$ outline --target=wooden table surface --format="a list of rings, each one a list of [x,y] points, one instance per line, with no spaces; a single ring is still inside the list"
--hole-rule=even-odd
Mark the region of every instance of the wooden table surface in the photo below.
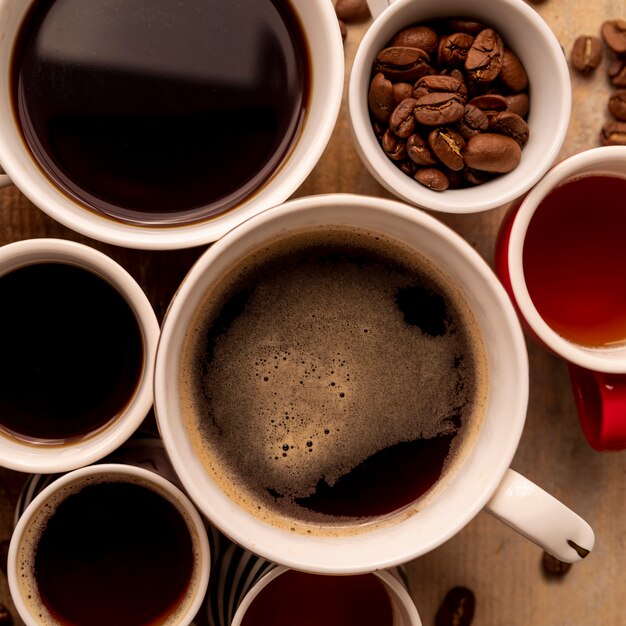
[[[565,502],[589,522],[597,535],[595,551],[560,579],[548,579],[542,574],[540,549],[486,513],[480,513],[460,534],[428,555],[407,564],[411,592],[425,626],[433,626],[435,611],[448,589],[456,585],[467,585],[476,594],[476,626],[626,626],[623,596],[626,588],[626,453],[596,453],[588,446],[580,431],[564,363],[529,342],[530,372],[530,400],[527,424],[512,466]],[[58,237],[87,243],[116,259],[134,276],[147,293],[161,320],[172,294],[203,248],[172,252],[150,252],[122,249],[85,238],[63,227],[37,209],[12,185],[0,191],[0,244],[33,237]],[[298,196],[327,192],[350,192],[390,198],[364,169],[352,145],[343,107],[330,143],[318,165],[298,191]],[[609,115],[605,107],[610,91],[606,77],[607,57],[601,66],[590,78],[572,74],[574,99],[571,125],[559,159],[599,145],[599,131]],[[534,6],[552,28],[568,56],[576,36],[583,34],[598,34],[603,20],[626,17],[625,0],[547,0]],[[491,265],[496,233],[506,206],[478,215],[436,216],[463,235]],[[26,475],[0,468],[0,541],[10,538],[14,505]],[[359,42],[369,22],[349,25],[345,47],[347,76]],[[16,617],[4,575],[0,574],[0,602],[10,607]]]

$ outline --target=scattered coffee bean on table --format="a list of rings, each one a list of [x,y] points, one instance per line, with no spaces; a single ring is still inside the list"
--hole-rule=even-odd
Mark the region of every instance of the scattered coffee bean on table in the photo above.
[[[542,561],[542,567],[545,574],[551,577],[562,577],[568,572],[572,564],[561,561],[552,555],[544,551]]]
[[[601,141],[602,145],[607,146],[615,145],[622,146],[626,145],[626,122],[618,122],[610,121],[603,126],[601,134]]]
[[[346,22],[366,20],[369,15],[369,11],[366,0],[337,0],[335,4],[335,10],[338,18]]]
[[[603,45],[599,38],[594,36],[583,35],[578,37],[574,43],[571,56],[572,66],[578,71],[584,74],[589,74],[598,67],[602,60],[603,54]]]
[[[608,71],[609,78],[612,85],[618,87],[626,87],[626,60],[618,59],[614,59],[609,66]]]
[[[620,19],[606,21],[602,24],[601,31],[602,36],[608,48],[612,50],[617,55],[622,55],[626,54],[626,20]]]
[[[413,24],[396,33],[374,59],[368,95],[368,103],[373,129],[385,153],[401,171],[426,187],[438,191],[482,184],[495,176],[512,171],[520,162],[522,149],[528,140],[529,129],[525,119],[529,113],[528,77],[520,59],[495,30],[477,21],[461,18]]]
[[[435,626],[468,626],[472,623],[475,607],[475,598],[473,593],[470,589],[460,586],[455,586],[446,595],[435,616]]]
[[[626,121],[626,90],[619,90],[610,97],[608,106],[611,114],[618,120],[622,121]]]

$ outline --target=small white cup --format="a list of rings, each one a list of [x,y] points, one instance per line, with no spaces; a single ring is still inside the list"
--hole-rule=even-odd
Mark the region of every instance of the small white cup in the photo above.
[[[536,183],[549,168],[557,157],[567,132],[571,108],[571,87],[566,59],[554,34],[536,11],[522,0],[492,0],[488,2],[459,0],[368,0],[375,20],[363,38],[352,66],[348,94],[349,118],[356,148],[364,164],[377,181],[398,197],[421,208],[449,213],[469,213],[482,211],[503,205],[522,195]],[[530,134],[519,164],[514,170],[478,186],[439,192],[430,190],[399,170],[384,153],[372,128],[367,102],[373,62],[376,55],[398,31],[412,24],[447,17],[474,19],[493,27],[522,61],[529,78],[530,111],[528,119]]]
[[[70,241],[54,239],[31,239],[8,244],[0,248],[0,276],[22,267],[42,263],[60,263],[79,267],[91,272],[112,285],[126,301],[136,318],[141,333],[143,353],[143,364],[136,389],[120,415],[112,417],[111,421],[100,430],[76,440],[58,444],[30,443],[0,431],[0,465],[17,471],[39,473],[53,473],[69,471],[101,459],[121,445],[139,426],[151,408],[153,397],[153,370],[160,329],[154,311],[145,293],[128,272],[108,256],[88,246]]]
[[[564,561],[577,561],[593,547],[593,530],[577,515],[529,481],[509,469],[525,420],[528,396],[528,364],[523,335],[508,296],[487,264],[465,240],[435,219],[421,211],[393,201],[359,196],[337,194],[297,199],[267,211],[238,226],[210,248],[189,272],[174,298],[164,322],[155,371],[155,408],[162,438],[173,465],[190,497],[217,528],[241,545],[271,561],[299,570],[328,574],[352,574],[385,569],[427,553],[457,533],[484,507]],[[478,325],[486,349],[488,386],[484,416],[470,448],[422,504],[395,516],[394,521],[346,537],[296,533],[271,525],[236,504],[214,479],[210,477],[196,453],[183,421],[179,385],[179,369],[184,338],[207,290],[246,252],[285,233],[330,225],[346,225],[391,237],[424,255],[461,290]]]
[[[344,75],[344,52],[339,28],[331,1],[289,0],[305,33],[310,69],[309,95],[303,125],[289,154],[268,182],[237,206],[219,215],[196,223],[165,226],[134,225],[119,221],[87,209],[71,199],[43,173],[25,144],[13,110],[11,91],[13,50],[23,21],[34,0],[0,0],[0,89],[0,186],[11,181],[39,208],[64,225],[92,238],[121,246],[145,249],[172,249],[190,247],[213,242],[239,223],[264,210],[285,201],[302,183],[317,163],[332,133],[341,103]],[[2,168],[8,176],[2,176]]]
[[[201,607],[208,584],[211,558],[206,528],[199,514],[185,494],[167,480],[147,469],[119,464],[103,464],[79,469],[64,475],[48,486],[33,499],[20,518],[12,535],[8,557],[8,578],[11,595],[20,616],[28,626],[36,626],[42,623],[36,598],[29,597],[28,587],[19,582],[23,570],[32,570],[32,547],[29,542],[30,535],[37,532],[62,501],[85,486],[105,482],[130,482],[152,490],[175,506],[187,524],[194,552],[194,564],[188,590],[175,611],[171,620],[166,622],[167,626],[188,626]]]

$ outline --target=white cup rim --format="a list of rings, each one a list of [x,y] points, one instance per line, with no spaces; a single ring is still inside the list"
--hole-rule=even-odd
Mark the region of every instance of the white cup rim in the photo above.
[[[21,134],[15,127],[16,123],[8,95],[11,90],[10,53],[0,63],[4,70],[0,84],[0,119],[0,141],[1,167],[22,192],[39,208],[60,223],[77,232],[103,242],[130,248],[156,250],[180,249],[212,243],[242,221],[266,209],[284,202],[302,184],[319,160],[332,134],[341,105],[344,77],[344,54],[341,36],[334,10],[330,2],[316,2],[307,4],[305,0],[298,0],[299,6],[292,6],[306,34],[307,52],[312,65],[315,54],[332,57],[332,62],[318,63],[323,69],[311,68],[308,93],[321,92],[314,102],[309,98],[302,131],[293,144],[289,153],[266,183],[235,207],[211,218],[193,223],[167,226],[134,225],[113,219],[74,202],[43,174],[21,139]],[[323,45],[313,42],[303,15],[307,11],[316,11],[320,17],[314,33],[317,38],[323,36]],[[0,14],[5,20],[8,10],[26,12],[25,2],[12,4],[10,0],[0,0]],[[6,33],[4,40],[15,40],[15,33]],[[315,127],[309,125],[313,116],[316,121]],[[6,177],[1,177],[0,185],[7,181]]]
[[[549,128],[549,136],[544,132],[539,140],[536,133],[532,133],[534,118],[537,114],[533,108],[534,92],[541,87],[531,85],[531,108],[529,120],[531,138],[522,152],[522,160],[519,166],[511,172],[497,177],[483,185],[437,192],[420,185],[396,167],[381,150],[370,124],[367,103],[367,90],[369,86],[372,60],[382,45],[377,44],[381,34],[404,13],[414,14],[426,6],[427,19],[434,17],[459,16],[458,12],[449,4],[435,1],[397,0],[388,6],[370,27],[361,41],[351,70],[348,91],[348,108],[350,125],[356,148],[363,162],[372,175],[392,193],[405,201],[425,209],[447,213],[472,213],[488,210],[506,204],[524,194],[545,174],[557,157],[567,133],[571,111],[571,85],[567,62],[556,36],[537,12],[521,0],[497,0],[510,14],[508,21],[520,30],[535,32],[546,54],[544,61],[551,69],[549,88],[555,96],[550,103],[553,120]],[[463,6],[462,15],[489,23],[489,15],[493,8],[493,3],[474,3],[474,6]],[[526,51],[513,46],[522,60]],[[417,20],[409,18],[401,21],[406,26]],[[459,0],[454,6],[464,4]],[[395,33],[393,29],[386,40]]]
[[[198,261],[184,280],[171,304],[164,322],[155,366],[155,411],[164,445],[176,472],[190,497],[213,524],[235,542],[271,561],[304,571],[327,574],[344,574],[361,573],[394,566],[426,553],[452,537],[482,509],[495,491],[511,462],[519,441],[525,420],[528,390],[528,367],[524,339],[516,314],[504,289],[482,257],[454,231],[426,213],[392,200],[346,194],[330,194],[296,199],[267,211],[240,225],[211,247]],[[406,226],[409,221],[420,231],[428,233],[441,247],[458,249],[465,265],[486,285],[504,328],[509,365],[499,364],[500,370],[509,372],[515,383],[512,396],[506,398],[506,431],[495,455],[491,439],[493,434],[486,434],[484,444],[489,450],[489,471],[484,471],[484,459],[474,464],[477,478],[471,496],[459,489],[455,491],[456,506],[453,519],[438,520],[436,531],[430,526],[418,540],[415,535],[421,532],[419,514],[363,534],[347,537],[299,536],[269,525],[240,508],[205,473],[186,436],[178,410],[178,398],[172,382],[173,360],[178,359],[181,328],[185,328],[190,311],[204,292],[202,277],[213,262],[232,246],[268,222],[272,224],[291,214],[305,214],[313,225],[319,210],[330,207],[339,210],[345,207],[380,213]],[[473,449],[471,457],[479,454]]]
[[[544,177],[526,196],[521,203],[515,215],[511,229],[507,254],[507,263],[511,286],[516,303],[524,319],[535,334],[548,348],[568,361],[587,369],[608,373],[626,373],[626,350],[617,351],[613,349],[606,350],[583,347],[567,340],[552,329],[540,315],[532,300],[525,280],[523,268],[523,248],[528,227],[536,210],[541,202],[551,190],[568,179],[578,175],[582,176],[594,173],[611,173],[608,164],[613,161],[618,162],[626,162],[626,146],[606,146],[591,149],[575,154],[553,167]],[[614,358],[619,354],[621,358]]]
[[[399,602],[403,613],[402,626],[421,626],[422,623],[414,603],[406,588],[387,570],[378,570],[369,574],[379,579],[389,595],[393,594],[393,599]],[[231,626],[240,626],[248,609],[262,591],[278,577],[292,569],[282,565],[278,565],[265,573],[260,578],[245,595],[238,606],[232,619]]]
[[[12,598],[21,617],[28,626],[36,626],[40,623],[31,613],[21,594],[18,579],[19,564],[17,559],[20,540],[28,525],[43,503],[65,486],[90,476],[124,476],[137,479],[152,485],[169,496],[183,512],[191,526],[190,530],[194,537],[194,545],[198,551],[197,586],[191,601],[178,622],[181,626],[190,623],[202,605],[209,580],[211,556],[209,542],[204,522],[191,501],[180,489],[158,474],[146,469],[129,465],[111,463],[79,468],[62,476],[46,487],[31,501],[20,518],[13,532],[8,555],[8,580]]]
[[[13,470],[31,473],[50,473],[65,472],[94,462],[106,456],[127,440],[144,420],[153,403],[153,372],[160,329],[155,313],[146,295],[134,278],[120,265],[107,255],[81,243],[60,239],[43,238],[17,241],[0,247],[0,274],[28,265],[45,262],[58,262],[72,264],[92,272],[108,282],[121,294],[135,315],[141,333],[143,345],[143,365],[137,388],[122,414],[112,422],[101,429],[76,441],[58,445],[47,445],[31,444],[0,433],[0,465]]]

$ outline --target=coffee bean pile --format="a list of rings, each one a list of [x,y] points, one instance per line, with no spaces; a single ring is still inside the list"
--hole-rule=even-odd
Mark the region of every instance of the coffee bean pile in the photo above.
[[[603,42],[612,57],[608,69],[608,78],[612,86],[619,88],[609,98],[608,109],[613,119],[605,123],[601,131],[600,140],[603,145],[626,145],[626,19],[606,20],[602,25],[601,30],[602,40],[597,36],[583,35],[578,37],[575,41],[572,49],[571,58],[572,68],[584,74],[590,74],[599,66],[602,60],[604,51]]]
[[[500,174],[511,172],[521,160],[521,151],[529,138],[529,129],[525,120],[529,110],[528,77],[520,60],[496,31],[481,23],[462,19],[452,19],[446,21],[416,24],[399,31],[374,60],[368,100],[373,129],[385,153],[403,172],[429,188],[438,191],[481,184]]]

